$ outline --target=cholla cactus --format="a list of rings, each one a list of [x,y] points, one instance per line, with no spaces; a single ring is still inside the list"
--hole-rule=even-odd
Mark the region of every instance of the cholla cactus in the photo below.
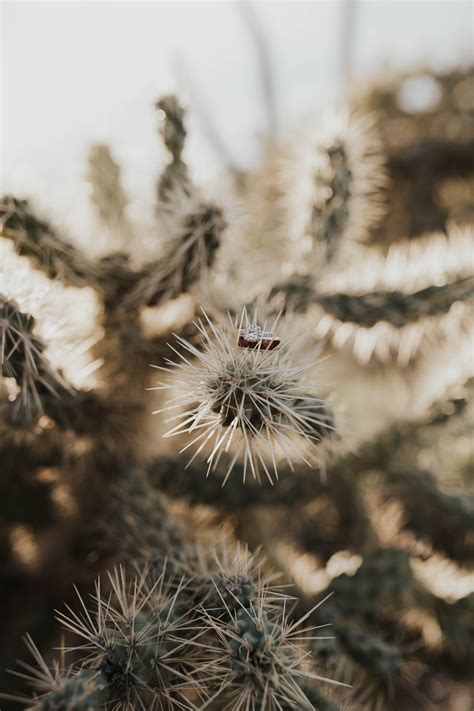
[[[367,86],[360,87],[357,104],[378,116],[377,125],[382,141],[391,182],[391,198],[381,228],[371,235],[377,243],[390,244],[397,241],[401,235],[416,238],[430,232],[446,231],[453,216],[459,224],[472,224],[472,213],[469,207],[472,203],[472,126],[473,110],[469,98],[474,83],[472,64],[443,71],[435,71],[425,66],[416,66],[401,74],[385,71]]]
[[[11,240],[18,255],[28,257],[35,266],[46,274],[51,279],[58,278],[67,285],[82,286],[94,282],[97,276],[97,272],[92,263],[75,247],[59,238],[48,223],[39,219],[32,213],[26,200],[20,200],[8,195],[2,199],[0,206],[0,221],[3,237]]]
[[[131,236],[130,226],[126,212],[128,200],[121,183],[121,172],[120,167],[115,161],[108,146],[103,144],[95,144],[89,152],[89,164],[88,179],[91,189],[91,200],[102,223],[106,226],[118,237],[124,248],[130,247],[128,242]]]
[[[96,683],[104,689],[103,703],[119,698],[123,708],[134,707],[160,708],[172,703],[173,697],[177,697],[176,707],[180,706],[180,688],[193,686],[199,690],[205,684],[196,676],[196,662],[192,654],[194,637],[200,636],[191,626],[191,622],[180,600],[183,582],[177,581],[175,590],[171,586],[173,581],[165,578],[165,570],[149,585],[144,574],[130,581],[126,580],[124,568],[119,568],[109,577],[112,593],[103,598],[98,584],[95,599],[95,610],[89,611],[83,602],[83,613],[77,613],[71,610],[66,614],[60,614],[59,618],[65,628],[77,634],[83,641],[79,648],[88,667],[93,670],[97,677]]]
[[[413,243],[406,241],[391,246],[386,255],[369,248],[346,264],[315,280],[309,275],[297,274],[274,286],[269,295],[272,310],[311,315],[316,337],[331,342],[333,349],[351,351],[359,363],[366,365],[376,359],[383,362],[395,360],[401,365],[408,364],[434,341],[448,341],[453,331],[468,330],[471,319],[470,301],[473,294],[471,256],[474,243],[472,232],[469,228],[455,229],[448,236],[436,234]]]
[[[94,203],[104,221],[126,223],[133,239],[123,243],[115,228],[107,238],[110,251],[97,259],[67,240],[26,201],[9,195],[0,201],[2,278],[0,284],[1,389],[0,394],[0,541],[3,645],[0,666],[11,667],[23,634],[36,662],[19,674],[31,688],[14,696],[22,706],[37,711],[135,709],[336,710],[341,706],[387,709],[411,707],[410,678],[430,698],[434,673],[470,677],[474,654],[469,622],[472,616],[473,504],[467,485],[472,467],[471,227],[465,189],[453,200],[448,181],[471,181],[474,174],[467,132],[469,77],[456,73],[438,80],[444,88],[440,108],[412,116],[394,105],[404,80],[364,99],[363,109],[338,112],[331,124],[320,119],[293,154],[275,134],[265,145],[259,164],[231,179],[225,211],[212,191],[206,198],[185,161],[186,116],[176,97],[163,97],[156,106],[169,161],[158,179],[156,208],[136,226],[127,215],[119,168],[104,147],[93,155]],[[46,651],[58,641],[51,621],[57,607],[64,634],[58,663]],[[432,705],[452,709],[459,703],[454,689],[448,698],[432,698]],[[152,363],[166,373],[166,381],[154,389]],[[1,689],[10,700],[16,689],[5,679]],[[337,427],[327,395],[338,401]],[[321,366],[322,389],[313,381],[315,366]],[[368,116],[375,107],[380,114],[375,131]],[[353,690],[339,688],[328,679],[352,683]],[[439,230],[419,239],[423,224]],[[72,356],[80,347],[83,365],[78,369]],[[213,315],[194,321],[199,306]],[[158,436],[166,418],[169,438]],[[241,222],[227,205],[239,205]],[[340,409],[350,427],[339,427]],[[39,289],[38,299],[24,294]]]
[[[158,259],[145,267],[143,277],[130,294],[127,300],[130,304],[136,303],[140,304],[153,305],[165,299],[172,299],[187,291],[195,284],[206,280],[209,270],[213,265],[227,225],[222,208],[203,200],[194,188],[185,193],[180,186],[169,192],[167,200],[159,203],[159,228],[161,236],[161,252]]]
[[[221,677],[217,698],[225,699],[227,703],[220,708],[246,710],[259,707],[274,711],[283,708],[315,709],[301,687],[301,680],[305,677],[330,682],[305,668],[306,654],[299,644],[305,637],[305,630],[300,629],[300,623],[289,624],[284,612],[271,619],[267,613],[266,590],[259,596],[255,596],[246,605],[234,594],[227,596],[227,601],[221,596],[225,612],[224,616],[207,612],[206,617],[218,641],[209,648],[211,663],[214,659],[213,673]],[[306,640],[310,636],[306,629]]]
[[[332,419],[323,401],[313,395],[316,386],[306,383],[306,375],[315,365],[314,357],[298,358],[298,352],[301,348],[301,339],[290,336],[280,338],[277,334],[284,331],[285,325],[275,320],[268,331],[254,323],[250,323],[244,309],[241,316],[223,326],[213,324],[205,314],[206,326],[201,320],[196,325],[204,341],[199,348],[181,338],[177,340],[187,353],[179,353],[181,362],[173,368],[177,375],[177,388],[183,392],[166,406],[165,411],[187,408],[176,417],[181,420],[168,431],[167,436],[188,433],[192,436],[191,445],[197,445],[195,456],[207,447],[211,450],[207,458],[208,472],[216,468],[222,455],[233,445],[236,451],[231,458],[224,481],[229,477],[238,458],[243,459],[243,481],[250,475],[259,480],[262,469],[271,484],[278,476],[278,463],[282,458],[291,468],[295,459],[310,463],[311,451],[317,449],[317,443],[333,429]],[[158,389],[174,387],[171,382],[159,384]],[[298,442],[299,437],[308,445],[308,454]]]
[[[16,303],[8,300],[0,294],[0,358],[2,376],[6,378],[13,378],[16,382],[19,391],[12,408],[12,417],[21,416],[20,412],[30,419],[36,414],[43,411],[42,398],[45,394],[50,397],[58,398],[70,395],[72,391],[63,377],[51,367],[44,353],[45,345],[34,333],[35,321],[33,317],[28,314],[22,313]]]
[[[383,214],[382,190],[386,181],[380,144],[375,127],[375,116],[356,114],[347,109],[336,111],[328,112],[314,125],[308,128],[287,158],[285,168],[282,172],[284,183],[282,191],[286,197],[290,235],[293,239],[292,248],[301,251],[302,261],[312,251],[328,260],[334,258],[339,248],[346,240],[364,240]]]
[[[51,669],[47,664],[34,642],[27,636],[25,641],[36,666],[21,661],[22,672],[13,672],[19,677],[26,679],[35,690],[33,698],[25,696],[9,696],[5,698],[25,704],[23,706],[31,711],[39,711],[45,708],[56,709],[63,708],[69,711],[75,709],[86,711],[99,705],[102,700],[102,693],[104,685],[93,670],[84,670],[77,673],[70,667],[66,667],[64,663],[65,650],[62,648],[62,664],[55,660]]]
[[[182,153],[185,145],[186,133],[184,118],[185,112],[174,95],[168,95],[160,98],[156,105],[160,122],[160,131],[165,145],[171,156],[171,162],[167,165],[158,182],[157,189],[158,201],[166,201],[169,192],[179,187],[185,191],[188,184],[188,169],[182,158]]]
[[[108,592],[104,594],[98,581],[92,607],[81,599],[78,613],[69,607],[67,613],[59,613],[58,618],[66,630],[79,637],[82,643],[63,649],[63,655],[73,650],[80,655],[78,663],[64,670],[58,663],[50,670],[34,644],[28,639],[28,646],[40,668],[22,664],[27,673],[23,675],[37,691],[33,700],[22,697],[10,697],[28,703],[34,709],[65,708],[108,708],[111,703],[118,708],[182,709],[211,708],[290,708],[296,701],[309,710],[314,708],[302,689],[312,679],[327,683],[333,682],[316,674],[309,658],[309,650],[302,646],[307,639],[298,622],[290,623],[286,612],[287,596],[271,588],[256,576],[256,561],[239,550],[219,559],[212,576],[202,566],[199,577],[194,578],[185,567],[180,578],[170,571],[166,562],[160,572],[156,567],[146,567],[137,577],[131,577],[122,566],[109,575]],[[200,550],[195,548],[195,565],[200,557]]]

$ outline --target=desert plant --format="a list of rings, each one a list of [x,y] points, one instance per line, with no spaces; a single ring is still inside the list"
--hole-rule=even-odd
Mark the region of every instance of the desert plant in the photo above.
[[[95,258],[68,241],[24,199],[6,195],[1,202],[1,253],[11,268],[0,273],[1,459],[0,549],[5,618],[4,666],[11,666],[23,634],[34,660],[17,673],[33,690],[13,691],[12,680],[4,682],[5,697],[32,709],[239,709],[243,711],[378,706],[399,708],[409,703],[413,679],[426,691],[434,669],[468,675],[474,652],[469,626],[473,598],[465,568],[472,563],[474,516],[469,484],[472,455],[469,446],[472,388],[470,355],[472,230],[445,220],[437,226],[448,231],[419,237],[417,205],[410,203],[412,229],[397,229],[396,213],[405,188],[397,181],[400,140],[390,119],[402,80],[369,93],[356,113],[350,99],[328,121],[316,120],[309,133],[287,141],[273,134],[258,167],[240,172],[227,199],[210,197],[196,184],[186,160],[186,113],[176,96],[164,96],[156,105],[169,160],[158,179],[150,243],[127,215],[128,198],[120,183],[120,168],[104,144],[91,149],[88,176],[93,206],[120,249]],[[456,109],[462,91],[449,86],[441,106],[415,122],[416,137],[404,147],[404,170],[441,154],[451,156],[445,178],[473,176],[467,160],[457,161],[460,138],[438,137],[439,126],[463,122],[468,111]],[[67,329],[50,339],[50,323],[58,320],[58,304],[72,320],[80,309],[89,316],[72,341]],[[57,637],[50,620],[53,607],[64,630],[58,660],[47,651]],[[248,207],[246,220],[234,223],[234,201]],[[20,283],[11,277],[13,267],[32,277]],[[157,387],[152,363],[166,376]],[[452,74],[456,86],[469,78]]]

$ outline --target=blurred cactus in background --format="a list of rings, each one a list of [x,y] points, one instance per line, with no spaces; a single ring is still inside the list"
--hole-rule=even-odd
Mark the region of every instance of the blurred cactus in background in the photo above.
[[[14,672],[2,677],[3,708],[59,709],[230,709],[238,711],[461,708],[474,662],[474,589],[470,572],[474,559],[472,314],[474,225],[472,209],[474,82],[471,68],[441,74],[419,70],[365,87],[294,135],[278,135],[274,119],[258,165],[231,174],[227,193],[205,194],[186,163],[187,113],[176,96],[163,96],[156,104],[160,133],[169,155],[157,182],[155,208],[146,237],[133,222],[119,167],[106,144],[91,147],[87,175],[92,203],[110,248],[101,258],[88,255],[22,197],[4,195],[0,204],[1,471],[0,539],[3,641],[0,664]],[[427,105],[413,105],[413,88],[422,83],[432,91]],[[33,659],[25,659],[23,637]]]

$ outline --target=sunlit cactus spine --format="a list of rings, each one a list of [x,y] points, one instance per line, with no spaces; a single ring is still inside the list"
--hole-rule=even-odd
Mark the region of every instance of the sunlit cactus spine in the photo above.
[[[308,267],[307,260],[311,252],[317,259],[332,260],[346,240],[364,240],[383,215],[383,190],[386,184],[386,175],[382,150],[373,115],[353,112],[346,107],[324,114],[303,132],[293,149],[289,149],[282,166],[282,190],[288,214],[289,235],[292,251],[301,252],[301,262],[295,264],[299,269]]]
[[[17,304],[13,300],[8,300],[0,294],[0,360],[2,376],[16,380],[18,392],[11,409],[11,418],[25,417],[30,420],[34,415],[43,412],[42,397],[59,398],[70,395],[72,391],[62,376],[52,368],[45,355],[45,344],[35,333],[35,320],[31,315],[21,312]]]
[[[244,483],[247,476],[259,480],[263,474],[271,483],[278,478],[278,462],[282,459],[292,468],[294,460],[308,462],[316,453],[318,442],[334,429],[332,418],[324,401],[316,396],[317,387],[308,381],[308,372],[317,364],[313,356],[300,356],[301,338],[277,335],[285,329],[277,319],[266,328],[250,322],[245,310],[241,316],[222,324],[215,324],[205,315],[205,321],[195,323],[203,341],[199,348],[183,339],[178,341],[182,349],[178,354],[180,361],[175,365],[170,361],[169,380],[158,385],[157,389],[177,388],[180,393],[163,408],[165,412],[179,411],[170,419],[179,421],[168,430],[167,436],[190,433],[190,444],[196,447],[191,461],[202,451],[207,452],[208,472],[216,468],[223,454],[231,452],[224,483],[230,475],[238,459],[242,459]]]
[[[69,606],[66,612],[58,612],[58,619],[71,639],[71,646],[63,646],[62,655],[73,654],[77,660],[67,667],[55,663],[51,671],[33,643],[27,642],[38,667],[22,663],[25,677],[35,691],[28,707],[38,709],[107,708],[113,703],[116,708],[184,709],[213,708],[289,708],[296,702],[303,704],[302,708],[314,709],[304,692],[305,685],[335,683],[316,673],[307,648],[308,636],[297,621],[290,622],[286,610],[289,599],[284,592],[271,586],[260,571],[263,563],[241,549],[217,547],[215,557],[193,545],[188,531],[179,541],[179,547],[187,546],[188,563],[175,568],[174,548],[178,542],[169,543],[165,562],[160,569],[153,556],[141,563],[141,573],[133,572],[131,561],[108,576],[108,580],[98,583],[91,601],[80,599],[78,611]],[[171,522],[166,514],[161,526],[166,529]],[[12,697],[19,701],[27,701],[27,697]],[[130,519],[124,519],[125,530],[130,524]]]
[[[359,363],[366,365],[378,361],[384,363],[398,362],[402,366],[414,361],[434,340],[447,341],[452,330],[465,332],[469,329],[473,291],[471,256],[474,243],[472,229],[453,227],[448,235],[436,234],[426,236],[415,243],[405,240],[391,246],[386,255],[377,250],[366,248],[361,254],[336,268],[328,275],[295,274],[273,286],[268,295],[271,311],[310,317],[315,329],[315,337],[324,341],[335,351],[350,351]]]
[[[213,581],[215,590],[204,599],[202,613],[207,632],[202,639],[206,647],[205,658],[214,679],[211,708],[236,708],[249,709],[260,706],[271,710],[280,708],[291,709],[295,704],[302,708],[311,709],[316,708],[305,694],[305,688],[316,688],[321,681],[323,688],[338,682],[318,675],[309,652],[310,631],[302,628],[303,620],[290,621],[287,607],[291,601],[282,591],[255,577],[256,569],[243,569],[244,574],[239,576],[226,574],[225,568],[221,568],[221,572]],[[325,639],[323,632],[317,639]]]
[[[384,709],[412,704],[415,681],[428,694],[434,669],[466,676],[472,666],[472,586],[467,573],[473,558],[473,498],[462,487],[470,478],[469,419],[472,415],[472,365],[469,361],[472,229],[451,223],[455,214],[436,176],[468,180],[472,170],[464,131],[469,110],[456,105],[470,81],[463,73],[443,95],[443,115],[405,118],[417,135],[403,140],[392,123],[351,107],[314,124],[293,152],[276,134],[263,152],[261,164],[229,181],[230,203],[196,184],[186,158],[186,113],[175,96],[162,97],[156,107],[167,155],[145,237],[129,218],[118,166],[104,147],[96,150],[89,167],[95,208],[118,238],[101,258],[92,257],[36,213],[31,202],[8,195],[0,201],[4,253],[29,273],[52,283],[62,322],[70,316],[61,292],[74,287],[76,314],[90,298],[96,305],[84,347],[88,374],[71,382],[70,349],[52,359],[38,304],[30,311],[13,278],[2,279],[0,309],[2,380],[0,419],[1,495],[0,547],[5,634],[4,667],[21,654],[15,645],[27,629],[37,642],[27,644],[36,662],[23,668],[31,691],[17,694],[18,703],[38,711],[73,709],[239,709],[245,711],[335,710],[338,702]],[[396,228],[407,189],[429,164],[435,173],[409,202],[410,231]],[[56,663],[46,651],[58,641],[46,620],[56,607],[65,637]],[[327,389],[349,408],[349,422],[356,432],[342,432]],[[152,395],[153,362],[167,378]],[[445,129],[454,113],[460,133],[453,143]],[[241,224],[227,207],[235,197],[245,218]],[[389,98],[391,119],[400,115],[393,86]],[[329,678],[354,686],[333,693]],[[315,382],[313,368],[322,365],[324,389]],[[419,237],[422,224],[446,231]],[[134,241],[119,237],[125,221]],[[423,123],[429,126],[430,141],[423,142]],[[170,437],[163,441],[160,429],[165,423]],[[196,320],[200,306],[208,315]],[[70,590],[77,581],[80,597]]]
[[[22,703],[28,711],[72,711],[76,708],[80,711],[89,711],[94,708],[98,708],[104,702],[105,679],[94,670],[84,669],[75,670],[71,667],[65,665],[64,654],[66,650],[62,649],[62,660],[54,662],[50,669],[34,642],[27,636],[26,645],[33,659],[34,665],[26,662],[21,662],[22,672],[14,671],[15,675],[25,679],[34,690],[32,696],[6,696],[5,698]]]
[[[59,618],[65,628],[74,632],[83,640],[80,649],[83,655],[85,664],[99,676],[107,687],[104,703],[120,699],[123,708],[145,706],[149,708],[158,708],[173,704],[172,698],[176,697],[175,707],[180,708],[181,688],[193,685],[200,692],[200,680],[191,676],[191,672],[197,669],[192,643],[194,632],[184,605],[180,603],[181,582],[177,581],[175,591],[165,579],[166,570],[150,584],[146,581],[146,574],[127,582],[124,569],[118,569],[109,579],[112,592],[104,597],[98,586],[95,598],[95,609],[89,612],[84,602],[82,612],[76,613],[71,610],[65,614],[60,613]]]
[[[175,298],[183,293],[188,291],[195,285],[205,281],[215,261],[217,252],[224,238],[227,225],[223,208],[202,199],[197,190],[193,188],[186,194],[179,185],[171,191],[169,198],[160,205],[159,224],[161,238],[157,259],[144,267],[142,277],[127,298],[127,303],[152,306],[166,300]]]
[[[93,263],[82,254],[77,248],[61,239],[49,223],[38,218],[31,209],[27,200],[16,198],[10,195],[5,195],[0,202],[0,217],[1,235],[11,241],[18,255],[27,257],[31,262],[32,266],[41,270],[51,279],[59,278],[65,285],[82,286],[93,283],[97,276]]]

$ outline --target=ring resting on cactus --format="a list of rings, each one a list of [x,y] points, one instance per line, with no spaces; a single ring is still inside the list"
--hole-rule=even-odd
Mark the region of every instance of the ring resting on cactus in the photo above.
[[[267,350],[272,350],[276,348],[280,345],[280,338],[270,331],[264,331],[258,324],[250,323],[246,327],[239,330],[238,345],[243,348]]]
[[[472,669],[472,597],[462,591],[473,556],[472,496],[452,489],[451,481],[465,480],[462,438],[455,436],[470,409],[465,389],[429,413],[425,408],[455,377],[459,386],[466,377],[462,364],[464,306],[472,294],[472,230],[457,234],[444,214],[447,235],[413,239],[386,254],[375,243],[389,244],[380,189],[401,214],[408,201],[384,181],[386,160],[376,140],[377,128],[350,116],[315,127],[278,180],[279,146],[272,141],[271,162],[242,176],[235,194],[250,219],[244,228],[227,208],[201,194],[185,162],[186,116],[175,97],[164,97],[157,105],[169,161],[157,184],[156,218],[147,250],[142,231],[129,217],[118,166],[102,148],[92,156],[93,200],[102,223],[116,223],[122,237],[101,260],[69,243],[25,201],[7,196],[0,203],[4,247],[24,269],[76,289],[83,307],[87,291],[97,300],[92,357],[102,364],[93,391],[61,374],[66,358],[54,359],[39,309],[24,302],[19,278],[1,283],[2,377],[7,383],[0,420],[2,482],[0,539],[5,647],[3,666],[10,666],[21,634],[28,629],[39,643],[28,643],[37,667],[23,666],[33,691],[15,699],[32,711],[194,709],[245,711],[335,710],[334,702],[323,698],[315,671],[355,684],[355,691],[380,708],[377,688],[405,709],[404,668],[421,661],[426,689],[449,662],[460,675]],[[335,427],[333,413],[310,378],[315,359],[285,323],[257,326],[257,314],[223,325],[216,315],[201,329],[179,319],[182,354],[165,368],[180,396],[168,406],[185,410],[170,425],[194,452],[189,470],[173,451],[147,462],[143,413],[153,409],[146,397],[151,361],[163,366],[167,330],[145,331],[141,318],[171,312],[181,301],[234,309],[233,299],[258,303],[283,280],[274,309],[294,310],[291,323],[320,343],[338,366],[332,374],[343,403],[357,408],[366,431],[355,452],[337,451],[326,478],[297,464],[319,456]],[[272,590],[254,566],[224,557],[216,542],[223,529],[206,531],[201,514],[220,520],[254,551],[263,546],[271,569],[284,571],[299,600],[297,614],[317,626],[331,623],[332,644],[322,644],[317,670],[285,596]],[[441,180],[459,169],[459,157],[466,145],[447,142],[451,166],[429,162],[434,146],[419,139],[399,159],[393,147],[388,172],[437,174],[427,196],[410,189],[410,217],[418,221],[420,199],[432,203]],[[387,372],[367,370],[373,348],[379,365],[398,371],[397,389],[410,390],[401,415],[381,429],[370,398]],[[432,365],[431,324],[447,335],[451,350],[449,367],[436,366],[440,392],[421,395],[404,363]],[[65,599],[72,607],[59,617],[68,629],[64,650],[68,663],[45,661],[38,650],[51,648],[50,611]],[[465,77],[453,80],[458,125],[466,123],[457,98],[469,95]],[[239,479],[263,476],[279,486],[241,486]],[[199,458],[204,452],[216,477],[205,482]],[[101,574],[119,562],[127,568],[126,578]],[[332,589],[335,596],[316,612],[313,604]],[[96,533],[112,505],[110,531]],[[71,602],[72,580],[79,584],[82,602]],[[184,538],[188,538],[204,537],[199,554]],[[103,584],[94,596],[92,581],[100,571]],[[398,131],[393,120],[382,120],[384,131]],[[152,488],[166,489],[177,502],[167,500]],[[417,400],[418,413],[407,412],[408,400]],[[70,638],[71,628],[86,636],[78,642]],[[206,281],[219,292],[202,295]],[[146,467],[151,482],[138,480]],[[251,253],[243,250],[246,229]],[[433,589],[441,583],[451,584],[451,590]],[[448,601],[455,580],[455,602]],[[224,490],[219,483],[234,474]]]
[[[316,386],[307,381],[307,376],[316,364],[313,356],[303,357],[300,352],[304,344],[301,338],[291,336],[281,339],[275,336],[277,321],[268,331],[252,324],[242,325],[247,319],[245,310],[239,319],[216,325],[204,314],[205,322],[195,323],[203,342],[198,347],[182,338],[177,339],[185,353],[174,350],[180,359],[178,363],[168,360],[168,367],[162,368],[170,376],[166,382],[160,382],[156,389],[177,389],[180,393],[157,412],[183,410],[170,419],[175,423],[164,436],[189,434],[192,440],[182,448],[197,446],[191,461],[202,452],[206,453],[208,472],[216,468],[221,459],[227,459],[225,483],[237,461],[243,460],[243,481],[249,474],[258,481],[263,474],[272,483],[277,479],[279,462],[285,461],[291,469],[294,461],[304,461],[309,465],[317,458],[319,442],[334,429],[332,415],[328,414],[328,405],[315,394]],[[242,346],[243,332],[247,343],[254,347]]]

